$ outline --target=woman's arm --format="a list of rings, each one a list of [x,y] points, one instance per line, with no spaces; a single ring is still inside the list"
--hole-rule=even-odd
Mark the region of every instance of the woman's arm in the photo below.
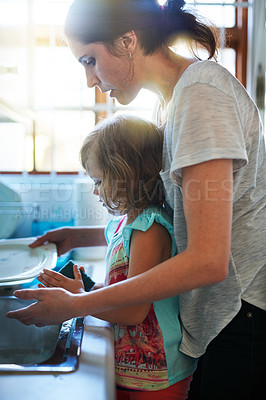
[[[187,167],[182,169],[183,181],[182,188],[183,204],[187,227],[188,244],[185,251],[138,276],[124,282],[105,288],[106,298],[101,291],[97,293],[97,298],[91,299],[90,306],[98,309],[102,306],[110,308],[125,304],[142,304],[146,302],[159,300],[222,281],[227,277],[230,257],[233,195],[233,183],[232,160],[228,159],[218,159]],[[109,296],[110,304],[106,301]]]
[[[138,275],[159,264],[170,257],[171,253],[171,237],[165,228],[161,225],[155,222],[146,232],[135,230],[133,231],[131,239],[128,278]],[[74,294],[85,292],[81,274],[78,265],[73,265],[74,279],[71,279],[55,271],[44,269],[37,278],[43,285],[37,285],[41,288],[45,287],[55,287],[67,290]],[[135,325],[142,322],[146,317],[150,309],[151,303],[139,306],[127,307],[93,315],[96,317],[110,322],[128,325]]]
[[[231,239],[233,188],[232,160],[218,159],[183,168],[183,202],[188,234],[188,245],[185,251],[145,272],[119,283],[82,295],[74,295],[67,297],[66,293],[62,293],[57,289],[50,293],[51,289],[27,290],[15,291],[16,296],[23,299],[42,299],[38,303],[23,309],[9,313],[9,317],[18,319],[27,324],[38,323],[50,324],[55,321],[67,319],[76,316],[85,316],[89,314],[94,314],[124,306],[140,305],[172,296],[224,280],[228,273]],[[53,309],[53,304],[57,304],[61,311],[56,313]]]
[[[77,227],[61,228],[50,231],[44,235],[40,237],[35,241],[29,245],[31,248],[35,248],[47,242],[51,242],[56,244],[58,256],[60,256],[65,253],[75,248],[79,247],[100,246],[106,246],[106,241],[104,233],[104,227],[98,226],[83,228]]]
[[[171,238],[167,230],[161,225],[155,222],[146,232],[143,232],[135,229],[132,234],[130,248],[128,279],[138,275],[149,270],[171,256]],[[146,317],[150,309],[152,301],[138,306],[126,307],[101,313],[94,314],[95,317],[114,323],[117,323],[125,325],[135,325],[141,323]]]
[[[192,285],[196,287],[201,287],[210,284],[222,281],[227,278],[231,246],[232,213],[233,207],[233,164],[231,159],[220,159],[206,162],[189,167],[183,168],[183,184],[182,188],[183,204],[187,228],[187,248],[185,252],[186,257],[193,262],[191,267],[193,271],[193,280]]]

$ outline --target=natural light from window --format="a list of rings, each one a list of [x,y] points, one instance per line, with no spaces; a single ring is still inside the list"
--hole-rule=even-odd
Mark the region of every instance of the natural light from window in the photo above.
[[[0,171],[21,171],[48,172],[52,171],[63,172],[77,171],[81,169],[78,155],[81,142],[95,124],[100,113],[108,115],[114,112],[125,112],[135,114],[154,121],[154,108],[157,103],[156,95],[144,89],[130,105],[123,106],[107,97],[106,102],[97,103],[94,90],[87,88],[83,67],[75,59],[67,47],[63,32],[63,25],[68,8],[73,0],[0,0],[0,7],[0,138],[1,142],[0,153]],[[230,0],[223,1],[224,6],[217,0],[200,2],[187,0],[187,7],[196,9],[197,13],[211,21],[223,32],[224,28],[235,26],[235,7],[225,4],[232,4]],[[219,54],[219,61],[235,75],[235,50],[228,48],[222,48]],[[191,56],[185,43],[179,41],[174,48],[177,52],[186,56]],[[165,2],[158,0],[162,7]]]

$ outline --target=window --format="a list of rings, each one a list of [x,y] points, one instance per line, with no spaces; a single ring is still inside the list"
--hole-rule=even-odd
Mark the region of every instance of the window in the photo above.
[[[0,5],[0,139],[2,144],[0,148],[0,169],[2,173],[27,171],[31,173],[49,173],[53,171],[60,173],[76,173],[81,169],[78,156],[81,141],[93,127],[98,119],[114,112],[131,112],[152,120],[152,113],[156,100],[155,95],[144,90],[129,106],[122,106],[97,90],[87,89],[83,67],[78,64],[64,42],[62,28],[67,10],[73,0],[1,0]],[[239,0],[241,7],[236,7],[233,1],[227,0],[221,2],[217,0],[207,1],[199,1],[187,0],[187,6],[194,8],[203,16],[214,22],[222,36],[219,62],[228,68],[245,86],[246,82],[247,48],[247,28],[248,2]],[[187,52],[184,43],[178,43],[175,51]]]

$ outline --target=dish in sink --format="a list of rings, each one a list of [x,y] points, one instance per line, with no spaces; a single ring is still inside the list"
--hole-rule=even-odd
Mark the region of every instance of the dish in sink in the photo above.
[[[71,372],[77,370],[83,331],[83,319],[74,319],[67,321],[61,325],[47,326],[39,328],[34,325],[27,326],[13,319],[9,319],[5,317],[6,312],[27,306],[35,301],[24,301],[12,296],[0,296],[0,373],[9,372],[39,372]]]

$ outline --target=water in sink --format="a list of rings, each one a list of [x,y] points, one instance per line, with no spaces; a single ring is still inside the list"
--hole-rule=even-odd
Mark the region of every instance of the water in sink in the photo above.
[[[5,315],[8,311],[17,309],[28,305],[35,301],[26,301],[20,300],[12,296],[0,296],[0,364],[20,364],[24,365],[29,364],[38,364],[43,362],[52,356],[55,350],[61,326],[60,325],[48,326],[39,328],[34,325],[26,326],[15,320],[6,318]]]

